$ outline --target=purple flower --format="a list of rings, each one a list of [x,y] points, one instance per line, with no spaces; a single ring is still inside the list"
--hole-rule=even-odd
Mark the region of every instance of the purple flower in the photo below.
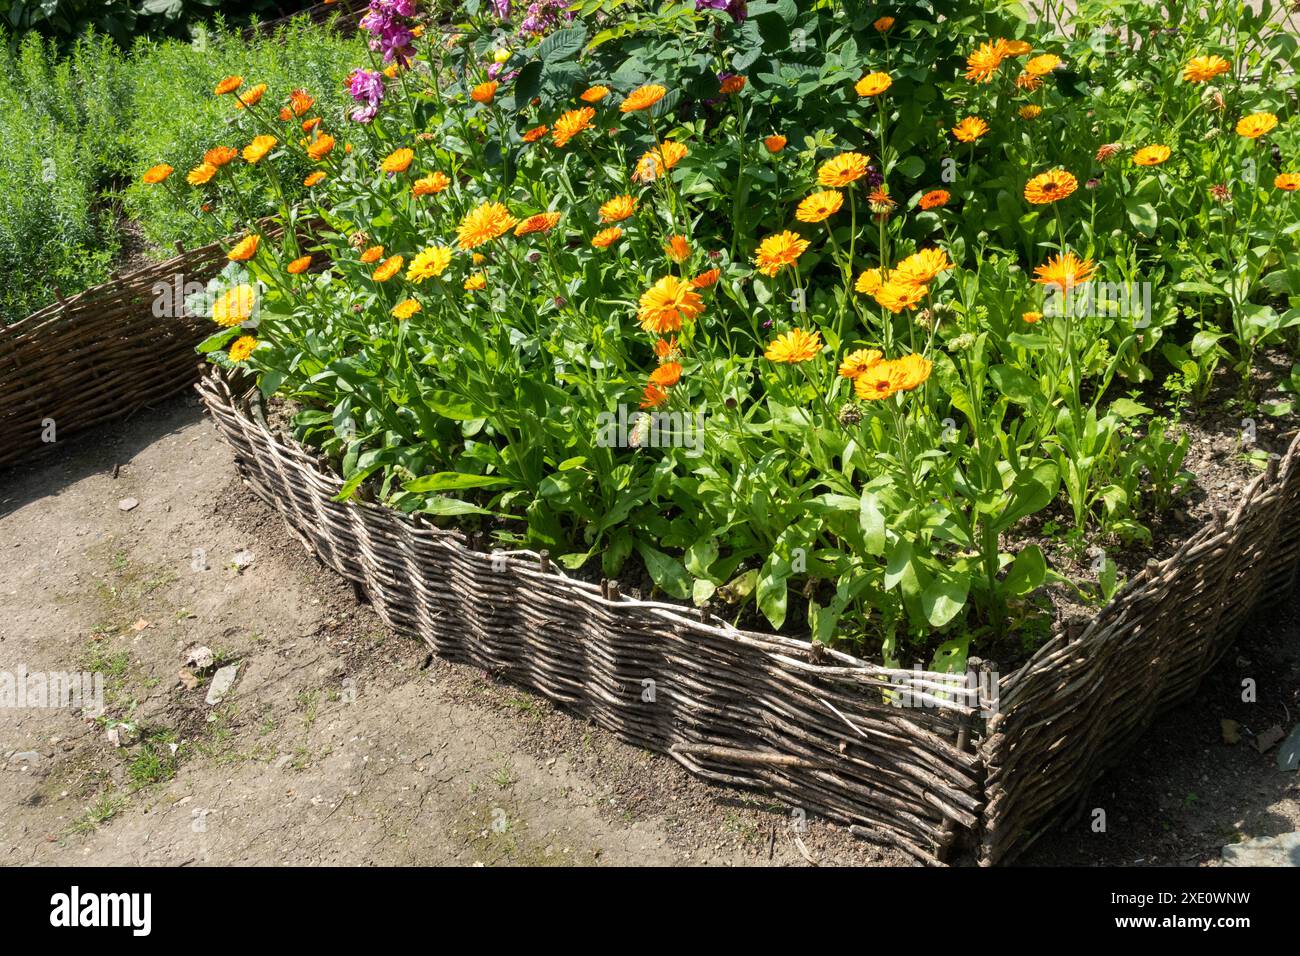
[[[536,0],[527,7],[526,16],[520,26],[520,33],[535,36],[540,36],[556,26],[562,12],[566,22],[572,19],[574,14],[566,9],[570,4],[565,0]]]
[[[503,20],[508,19],[510,12],[511,4],[511,0],[492,0],[492,5],[495,13],[498,18]]]
[[[708,9],[718,10],[728,13],[734,21],[739,22],[747,18],[747,7],[744,0],[695,0],[695,6],[697,11]]]
[[[361,19],[359,25],[371,34],[370,49],[381,52],[385,63],[395,62],[405,67],[414,53],[413,41],[414,37],[404,20],[415,14],[415,0],[371,0],[368,11]]]
[[[353,70],[348,79],[348,89],[351,96],[360,106],[350,115],[354,122],[367,123],[373,120],[384,97],[385,90],[383,74],[379,72],[358,68]]]

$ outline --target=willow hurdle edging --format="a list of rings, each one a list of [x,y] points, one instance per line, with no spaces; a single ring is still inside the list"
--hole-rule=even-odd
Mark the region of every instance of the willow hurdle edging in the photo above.
[[[1176,555],[1141,572],[1079,635],[1057,634],[1015,673],[1000,677],[995,688],[954,689],[951,675],[884,668],[804,641],[739,630],[687,607],[626,597],[612,581],[595,585],[564,576],[542,553],[481,551],[478,541],[373,503],[333,501],[343,482],[304,448],[271,432],[254,389],[234,389],[225,373],[214,371],[197,386],[251,491],[278,511],[309,552],[365,592],[386,625],[421,637],[438,655],[498,674],[617,734],[623,741],[669,756],[703,779],[765,792],[795,807],[852,825],[855,833],[897,846],[928,864],[945,862],[956,847],[977,845],[984,865],[1007,861],[1064,811],[1144,731],[1157,711],[1186,697],[1229,645],[1257,601],[1277,597],[1293,586],[1300,549],[1300,438],[1251,485],[1233,515],[1220,517],[1186,542]]]

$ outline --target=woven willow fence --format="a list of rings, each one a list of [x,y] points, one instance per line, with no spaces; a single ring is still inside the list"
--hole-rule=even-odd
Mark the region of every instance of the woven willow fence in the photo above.
[[[438,655],[475,666],[532,689],[638,746],[671,756],[691,772],[714,782],[761,790],[794,806],[854,826],[854,833],[896,845],[925,863],[945,862],[956,848],[978,844],[980,863],[1000,863],[1025,847],[1142,733],[1158,710],[1187,696],[1230,643],[1254,605],[1292,587],[1300,551],[1300,439],[1251,486],[1236,511],[1200,531],[1170,560],[1147,567],[1077,638],[1058,634],[1022,667],[994,686],[954,686],[950,675],[884,668],[797,640],[739,630],[687,608],[625,596],[614,582],[591,584],[565,576],[541,553],[484,551],[478,541],[369,502],[334,502],[342,483],[327,465],[268,427],[255,390],[236,389],[216,371],[197,386],[251,490],[279,512],[309,552],[364,591],[386,624],[422,637]]]

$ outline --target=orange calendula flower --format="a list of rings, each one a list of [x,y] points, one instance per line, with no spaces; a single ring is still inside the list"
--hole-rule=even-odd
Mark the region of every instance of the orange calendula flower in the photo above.
[[[887,73],[876,71],[868,74],[861,78],[855,85],[855,91],[859,97],[872,97],[880,95],[890,88],[893,79]]]
[[[217,172],[217,167],[205,162],[191,169],[187,175],[187,180],[190,185],[194,186],[203,185],[210,181]]]
[[[526,143],[533,143],[544,137],[549,130],[549,128],[545,123],[528,130],[521,135],[521,139]]]
[[[306,272],[310,267],[312,260],[312,255],[303,255],[290,262],[286,267],[286,271],[292,275],[298,275]]]
[[[1026,72],[1023,72],[1016,77],[1015,84],[1018,88],[1024,91],[1029,92],[1035,91],[1041,87],[1044,81],[1041,78]]]
[[[1236,133],[1244,138],[1255,139],[1269,132],[1277,126],[1278,118],[1273,113],[1254,113],[1240,119],[1236,126]]]
[[[477,85],[470,91],[470,98],[474,101],[483,104],[490,104],[493,100],[499,84],[495,81],[488,81]]]
[[[668,400],[668,392],[664,389],[651,383],[646,385],[643,391],[643,398],[640,404],[640,409],[645,409],[656,408]]]
[[[1067,197],[1076,191],[1078,184],[1076,178],[1067,171],[1056,169],[1039,174],[1030,179],[1024,190],[1024,196],[1030,203],[1042,205],[1056,202]]]
[[[584,91],[579,98],[586,103],[593,104],[598,102],[605,98],[611,92],[608,87],[601,85],[593,85]]]
[[[308,156],[315,161],[319,161],[325,158],[335,148],[335,141],[333,137],[327,134],[321,134],[312,142],[307,147]]]
[[[231,147],[220,146],[212,148],[206,151],[204,155],[204,162],[218,168],[225,166],[239,156],[239,151]]]
[[[856,397],[866,401],[883,400],[899,392],[915,390],[929,378],[933,363],[918,354],[913,353],[894,360],[886,360],[875,363],[854,379],[854,389]]]
[[[531,216],[519,223],[515,230],[515,236],[520,237],[535,233],[547,233],[558,224],[562,214],[556,210]]]
[[[649,380],[651,384],[664,388],[671,387],[679,383],[682,372],[682,366],[676,362],[669,361],[661,364],[651,375]]]
[[[892,274],[892,278],[901,282],[923,285],[930,283],[940,274],[953,268],[953,264],[948,258],[945,251],[937,248],[926,248],[918,251],[906,257],[897,263]]]
[[[1026,120],[1032,120],[1038,118],[1042,112],[1042,108],[1036,104],[1027,104],[1020,107],[1017,112],[1019,117]]]
[[[157,184],[166,180],[174,171],[173,167],[165,163],[153,166],[144,173],[141,180],[146,184]]]
[[[229,348],[228,359],[232,362],[243,362],[250,356],[256,347],[257,341],[255,337],[251,336],[241,336],[235,340]]]
[[[602,221],[609,222],[617,222],[626,220],[633,215],[637,207],[637,201],[630,195],[625,194],[612,198],[601,205],[599,211]]]
[[[1015,57],[1022,56],[1032,51],[1032,45],[1026,41],[1020,40],[1002,40],[1004,56]]]
[[[227,328],[239,325],[251,317],[256,301],[255,291],[251,285],[244,283],[229,289],[214,301],[212,313],[213,322]]]
[[[405,260],[402,255],[394,255],[387,259],[376,268],[372,274],[372,277],[375,282],[385,282],[391,279],[401,271]]]
[[[673,261],[679,263],[683,262],[689,258],[691,250],[689,242],[685,236],[678,234],[671,237],[664,247],[665,254]]]
[[[1275,177],[1274,185],[1277,189],[1289,192],[1293,192],[1300,188],[1300,174],[1296,173],[1282,173]]]
[[[897,204],[888,193],[888,188],[882,185],[873,190],[869,195],[869,204],[872,212],[881,216],[887,216],[895,208]]]
[[[882,16],[873,22],[873,28],[878,32],[888,32],[895,24],[895,18],[891,16]]]
[[[593,247],[601,249],[608,248],[622,236],[623,231],[620,227],[614,226],[602,230],[595,235],[592,240]]]
[[[659,334],[678,331],[684,322],[698,317],[704,310],[703,300],[689,283],[667,274],[640,296],[638,319],[642,327],[647,331]]]
[[[867,174],[869,157],[856,152],[845,152],[823,163],[818,169],[818,181],[822,186],[834,188],[843,188]]]
[[[732,74],[725,77],[720,84],[720,90],[723,95],[733,95],[743,90],[747,82],[747,78],[741,75]]]
[[[428,175],[417,179],[412,187],[412,193],[416,196],[433,195],[441,192],[448,188],[450,181],[449,177],[440,171],[436,171]]]
[[[675,337],[668,339],[657,339],[654,347],[657,358],[662,362],[672,357],[677,351],[677,342]]]
[[[697,289],[704,289],[709,288],[716,284],[719,279],[721,274],[721,270],[717,268],[712,268],[695,276],[691,280],[691,285]]]
[[[278,118],[282,121],[287,121],[293,118],[292,110],[288,107],[282,107],[278,114]]]
[[[667,91],[664,87],[653,84],[647,84],[631,92],[619,106],[620,112],[627,113],[648,109],[656,104],[666,95]]]
[[[927,192],[918,199],[918,206],[924,210],[929,210],[941,207],[947,204],[950,200],[951,196],[946,190],[940,189],[936,189]]]
[[[763,140],[764,146],[770,153],[775,154],[780,153],[785,147],[788,141],[786,137],[778,134],[766,136]]]
[[[408,298],[398,303],[392,308],[391,313],[394,317],[400,321],[407,320],[412,316],[422,311],[422,306],[417,300]]]
[[[250,144],[243,149],[242,154],[245,161],[251,164],[255,164],[265,157],[278,143],[276,137],[268,135],[259,135],[252,140]]]
[[[873,295],[882,287],[884,280],[882,270],[878,267],[865,270],[860,274],[855,284],[855,290],[864,294]]]
[[[981,118],[974,116],[969,116],[962,119],[951,131],[955,138],[962,142],[972,143],[987,134],[990,130],[989,125]]]
[[[497,238],[516,226],[518,221],[503,204],[496,202],[487,202],[474,209],[463,218],[458,228],[458,243],[462,249],[471,249]]]
[[[408,169],[414,158],[414,152],[409,148],[399,148],[387,156],[381,163],[381,170],[386,173],[392,174],[404,172]]]
[[[799,203],[796,212],[796,219],[806,223],[818,223],[823,221],[840,209],[843,203],[843,195],[837,190],[826,190],[814,193],[807,197]]]
[[[1035,269],[1035,283],[1051,286],[1065,292],[1089,280],[1095,271],[1095,266],[1090,259],[1081,259],[1072,252],[1067,252],[1054,257]]]
[[[873,293],[873,297],[877,303],[892,313],[897,314],[905,310],[914,308],[922,302],[928,293],[928,287],[905,281],[898,281],[892,276]]]
[[[1209,55],[1207,56],[1197,56],[1190,59],[1185,66],[1183,76],[1187,82],[1201,83],[1209,81],[1219,76],[1230,72],[1231,68],[1230,62],[1218,55]]]
[[[1055,70],[1061,63],[1060,57],[1054,54],[1046,53],[1032,58],[1025,63],[1025,71],[1034,77],[1043,77]]]
[[[798,328],[793,328],[774,339],[766,348],[763,356],[769,361],[780,364],[797,364],[809,361],[817,357],[823,348],[819,330],[810,332]]]
[[[418,253],[412,260],[409,266],[406,277],[409,281],[419,284],[427,279],[439,277],[449,266],[452,260],[452,250],[446,247],[438,246],[431,246]]]
[[[321,182],[326,178],[326,174],[322,171],[315,171],[304,178],[303,185],[308,188],[313,187]]]
[[[1043,318],[1043,314],[1038,311],[1026,311],[1021,316],[1022,320],[1028,324],[1036,324]]]
[[[994,41],[990,40],[979,45],[975,51],[968,56],[967,61],[966,79],[972,82],[985,83],[990,82],[1000,65],[1005,55],[1005,46],[1003,41]]]
[[[368,248],[363,251],[359,257],[359,261],[364,264],[370,264],[376,262],[384,256],[384,246],[380,245],[376,245]]]
[[[478,291],[484,289],[487,284],[486,274],[479,272],[466,278],[463,284],[464,291]]]
[[[883,353],[874,349],[859,349],[845,355],[838,370],[840,376],[852,379],[856,378],[883,359]]]
[[[232,75],[226,77],[219,81],[214,90],[214,95],[223,95],[236,91],[243,83],[243,76]]]
[[[781,268],[794,264],[811,243],[793,231],[784,231],[767,237],[760,243],[754,259],[756,266],[761,273],[769,277],[774,277]]]
[[[232,249],[228,252],[227,256],[230,261],[242,262],[251,259],[257,251],[261,238],[256,234],[251,234],[243,239]]]
[[[564,147],[578,134],[591,127],[595,114],[595,110],[589,106],[569,111],[559,117],[555,122],[552,134],[554,144],[558,147]]]
[[[236,108],[241,109],[255,105],[261,100],[267,89],[266,83],[260,83],[242,92],[237,94]]]
[[[1133,157],[1134,164],[1142,166],[1154,166],[1162,164],[1170,158],[1171,151],[1168,146],[1157,144],[1144,147],[1136,151]]]
[[[307,112],[315,103],[315,99],[305,91],[300,89],[294,89],[290,95],[290,106],[295,116],[300,116]]]
[[[657,148],[645,152],[639,160],[632,176],[633,181],[644,182],[654,181],[676,166],[688,153],[687,147],[673,141],[666,141]]]
[[[306,133],[310,133],[321,125],[321,117],[313,117],[303,121],[300,127],[302,132]]]

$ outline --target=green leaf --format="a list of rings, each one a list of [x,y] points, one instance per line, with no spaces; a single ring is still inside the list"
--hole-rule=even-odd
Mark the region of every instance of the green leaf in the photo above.
[[[404,484],[404,490],[411,492],[435,492],[499,486],[509,484],[508,480],[497,476],[476,475],[458,472],[441,472],[431,475],[418,477]]]
[[[687,599],[692,593],[691,581],[680,561],[641,541],[636,541],[636,548],[645,563],[647,570],[655,584],[666,593],[678,599]]]
[[[241,334],[242,330],[238,327],[220,330],[202,341],[196,348],[196,352],[200,354],[209,354],[222,348],[229,342]]]
[[[939,628],[949,623],[965,606],[970,584],[969,573],[944,567],[940,569],[928,587],[922,592],[921,599],[922,608],[931,627]]]
[[[885,517],[878,495],[871,491],[863,491],[860,501],[859,520],[863,532],[868,553],[875,556],[884,556],[886,541]]]
[[[1021,405],[1032,405],[1038,392],[1034,383],[1025,372],[1007,365],[992,366],[988,371],[989,378],[1000,393],[1014,403]]]
[[[548,64],[572,58],[582,50],[587,38],[587,31],[585,27],[581,26],[557,31],[546,37],[538,47],[538,58]]]
[[[459,499],[448,497],[438,497],[431,500],[418,510],[423,513],[434,515],[450,516],[469,515],[489,515],[493,512]]]
[[[1127,397],[1121,397],[1110,404],[1110,412],[1124,419],[1131,419],[1151,414],[1151,409]]]
[[[759,575],[757,586],[757,603],[760,610],[772,625],[777,631],[783,626],[788,606],[788,579],[791,573],[790,563],[773,551],[765,562]]]
[[[1015,558],[1003,583],[1003,588],[1009,593],[1016,596],[1022,596],[1031,592],[1042,585],[1046,578],[1046,561],[1041,549],[1036,545],[1027,545]]]

